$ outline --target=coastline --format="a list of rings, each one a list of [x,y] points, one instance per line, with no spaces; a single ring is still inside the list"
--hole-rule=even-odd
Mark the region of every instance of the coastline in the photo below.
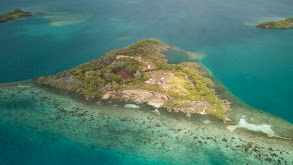
[[[247,104],[235,95],[229,91],[229,89],[223,85],[220,81],[213,77],[212,72],[200,61],[207,56],[203,56],[198,60],[193,61],[200,65],[199,70],[205,77],[210,78],[213,82],[214,88],[219,95],[220,99],[228,100],[231,102],[230,106],[230,110],[226,112],[226,117],[232,121],[228,121],[227,129],[237,132],[237,129],[244,129],[248,131],[256,132],[260,132],[266,134],[266,136],[271,136],[270,133],[267,134],[266,130],[262,131],[263,130],[256,130],[254,129],[260,125],[264,125],[265,127],[269,126],[269,131],[274,132],[272,137],[284,139],[289,140],[293,140],[293,134],[289,136],[288,132],[293,132],[293,124],[279,117],[265,111],[260,110],[253,107]],[[272,119],[263,118],[262,115],[264,113],[268,114]],[[247,127],[242,125],[246,122],[251,123],[251,127],[247,126]],[[176,51],[184,52],[186,51],[179,49],[181,48],[176,47]],[[288,129],[285,132],[284,128],[285,124]],[[233,129],[228,128],[230,124]],[[278,120],[277,124],[274,122]]]
[[[227,112],[227,117],[234,121],[230,124],[238,126],[244,118],[248,122],[253,123],[256,125],[261,125],[263,124],[272,126],[275,133],[279,135],[279,136],[283,138],[287,138],[288,132],[292,132],[293,131],[293,124],[287,121],[280,117],[265,111],[260,110],[253,107],[244,102],[238,97],[229,91],[230,90],[226,87],[218,80],[209,73],[213,73],[206,67],[201,63],[202,66],[200,71],[213,81],[216,92],[224,99],[228,99],[231,103],[230,108],[231,106],[231,110]],[[273,120],[268,119],[264,118],[261,117],[263,113],[265,113],[269,115]],[[292,128],[286,131],[283,131],[282,132],[282,128],[285,124],[288,128],[292,127]],[[289,135],[289,139],[293,139],[293,135]],[[272,122],[276,120],[279,121],[277,125],[275,122]],[[248,128],[243,128],[248,130],[250,129]],[[284,124],[280,124],[283,123],[284,121]]]
[[[126,47],[110,51],[100,58],[80,65],[74,68],[53,75],[43,76],[38,79],[38,84],[75,92],[84,96],[86,100],[92,100],[101,98],[106,99],[112,98],[116,99],[132,101],[138,103],[145,102],[156,107],[164,107],[170,112],[183,112],[189,116],[195,113],[205,115],[210,114],[228,123],[231,121],[225,114],[229,109],[230,102],[219,98],[213,87],[213,82],[208,78],[204,76],[198,70],[200,64],[193,62],[185,62],[178,64],[169,64],[164,53],[171,50],[169,45],[164,44],[160,41],[156,40],[145,39]],[[189,56],[199,55],[197,53],[193,53],[181,50]]]
[[[293,134],[288,134],[288,132],[292,132],[293,130],[293,124],[285,120],[280,117],[267,112],[255,108],[249,105],[244,102],[239,98],[229,91],[229,89],[224,86],[221,82],[211,75],[209,75],[208,69],[205,67],[202,69],[207,71],[206,72],[202,71],[201,72],[207,74],[204,76],[207,76],[213,80],[215,89],[220,96],[221,98],[229,100],[231,103],[230,108],[232,109],[227,112],[227,117],[231,119],[232,121],[231,126],[236,128],[231,130],[232,131],[238,131],[234,129],[245,129],[248,131],[265,133],[268,138],[270,135],[264,132],[267,130],[255,130],[253,127],[256,127],[261,125],[265,125],[269,126],[274,133],[274,137],[283,139],[292,140],[293,138]],[[242,124],[246,122],[253,125],[251,125],[252,127],[243,127],[242,128]],[[267,117],[263,117],[263,113],[267,115]],[[285,127],[288,129],[284,130],[284,128]],[[229,129],[229,126],[226,127]]]
[[[30,7],[26,9],[30,11],[34,14],[34,16],[50,21],[50,25],[53,26],[57,27],[68,26],[80,23],[85,21],[93,17],[93,14],[91,13],[78,11],[76,10],[62,10],[54,8],[51,8],[43,6],[40,6],[36,7]]]
[[[2,23],[17,19],[24,17],[26,17],[33,16],[31,12],[27,12],[22,10],[18,8],[15,9],[11,12],[5,13],[2,15],[0,15],[0,23]]]
[[[103,100],[107,100],[111,98],[111,99],[124,101],[126,102],[131,101],[137,103],[137,104],[146,103],[149,105],[154,107],[155,108],[159,108],[164,106],[165,100],[167,100],[171,97],[169,96],[161,93],[144,90],[138,89],[127,89],[117,92],[107,92],[100,98]]]
[[[256,25],[256,27],[263,29],[293,29],[293,18],[288,18],[274,22],[270,21],[271,22],[263,22]]]
[[[177,46],[173,46],[169,45],[169,49],[166,51],[176,51],[181,52],[187,55],[187,56],[190,62],[191,61],[196,62],[200,62],[200,60],[206,56],[205,52],[196,52],[186,51],[182,49],[181,49]]]
[[[195,62],[200,65],[199,70],[205,77],[212,79],[216,91],[222,99],[226,99],[233,103],[231,105],[231,110],[226,111],[226,116],[228,120],[228,125],[240,125],[240,120],[246,118],[247,122],[250,122],[259,125],[264,124],[275,125],[275,130],[278,134],[278,137],[282,137],[287,138],[285,132],[280,131],[279,126],[272,122],[268,120],[264,120],[260,119],[254,120],[255,113],[260,114],[263,112],[266,113],[266,112],[256,109],[246,104],[240,99],[236,96],[231,93],[225,86],[214,77],[212,76],[211,71],[200,62]],[[110,92],[105,94],[104,98],[98,100],[100,101],[105,100],[110,102],[114,101],[114,102],[119,100],[124,102],[131,101],[134,103],[139,104],[145,103],[156,108],[163,108],[163,99],[158,102],[154,101],[154,102],[150,99],[141,98],[136,100],[131,98],[131,96],[126,96],[122,98],[118,98],[120,96]],[[268,113],[274,118],[279,120],[282,124],[282,120],[290,127],[291,123],[288,122],[278,117]],[[8,85],[17,83],[19,82],[13,82],[9,83],[1,84],[2,85]],[[177,47],[176,50],[182,52],[186,53],[187,52]],[[50,87],[45,87],[51,90],[60,90]],[[77,94],[73,93],[77,96],[82,98],[82,96]],[[171,45],[169,50],[174,50]],[[65,93],[71,93],[73,92],[67,91]],[[133,94],[133,92],[130,92],[130,95]],[[204,113],[200,115],[207,115]],[[250,128],[243,128],[248,130]],[[89,101],[85,101],[85,103],[87,102]],[[41,87],[44,88],[44,86]],[[238,127],[235,128],[238,129]],[[29,81],[31,80],[26,80]]]
[[[201,73],[212,80],[216,91],[222,99],[228,99],[231,103],[231,110],[227,112],[227,116],[232,120],[228,125],[211,115],[194,114],[190,117],[183,113],[170,113],[158,104],[148,103],[143,96],[135,102],[131,99],[136,90],[130,90],[122,100],[120,96],[111,97],[105,96],[108,100],[97,99],[90,101],[85,100],[81,95],[69,91],[38,85],[36,80],[31,80],[0,84],[0,96],[2,100],[0,106],[0,119],[10,123],[15,127],[23,127],[31,129],[41,134],[48,133],[58,137],[73,141],[85,147],[91,147],[98,146],[103,148],[143,159],[154,161],[163,161],[168,164],[190,164],[196,162],[205,162],[213,157],[220,157],[224,159],[214,161],[227,164],[244,163],[263,164],[264,161],[269,164],[292,162],[293,146],[293,125],[282,119],[249,106],[229,92],[227,88],[212,76],[206,67],[200,65]],[[16,106],[11,106],[9,102],[14,102]]]
[[[209,165],[222,164],[228,165],[247,164],[260,165],[293,164],[293,112],[290,104],[293,80],[292,51],[292,30],[271,30],[256,28],[253,23],[281,19],[292,15],[293,0],[269,1],[265,3],[245,3],[239,0],[228,3],[208,1],[143,1],[139,4],[131,5],[119,1],[84,1],[83,3],[66,1],[18,1],[4,2],[0,10],[4,12],[15,5],[28,11],[32,9],[34,17],[21,19],[3,24],[1,31],[3,53],[0,58],[2,81],[12,83],[0,84],[0,135],[0,162],[7,165],[20,164],[66,164],[77,165],[85,163],[89,164],[119,164],[123,165],[150,164],[172,164],[176,165],[205,164]],[[163,105],[163,99],[156,92],[153,99],[151,92],[126,89],[119,94],[104,94],[106,100],[99,99],[87,100],[81,95],[74,92],[38,85],[33,77],[50,74],[68,69],[96,58],[108,51],[125,46],[147,37],[161,40],[172,45],[178,45],[179,54],[173,56],[174,64],[193,60],[200,65],[199,71],[206,77],[213,81],[214,88],[219,98],[231,102],[230,109],[225,115],[233,121],[226,123],[211,115],[192,114],[169,112]],[[25,81],[11,82],[13,80],[27,80]],[[191,53],[186,57],[183,53]],[[129,99],[136,95],[140,97]],[[136,162],[131,160],[143,160]],[[202,50],[206,53],[197,52]]]
[[[238,128],[233,131],[229,130],[226,125],[217,118],[207,115],[193,115],[189,117],[182,113],[169,113],[161,108],[157,109],[144,104],[139,104],[139,108],[133,108],[125,106],[128,102],[87,101],[75,94],[71,95],[58,90],[46,89],[36,84],[34,80],[33,81],[19,82],[11,84],[0,85],[0,97],[15,102],[26,99],[26,102],[21,102],[22,106],[15,106],[12,112],[9,106],[3,109],[3,103],[0,112],[1,120],[9,122],[15,127],[23,127],[30,128],[41,134],[46,133],[53,134],[61,138],[73,141],[85,147],[98,146],[103,148],[117,151],[128,155],[142,158],[148,160],[157,161],[162,160],[168,163],[175,163],[188,164],[196,162],[205,162],[212,156],[221,156],[226,164],[231,164],[249,162],[255,164],[262,164],[263,161],[269,164],[273,164],[279,161],[293,161],[291,156],[293,149],[292,140],[286,140],[275,137],[268,137],[265,133],[261,132],[250,131],[242,128]],[[292,138],[293,134],[287,134],[292,131],[292,125],[287,125],[281,120],[263,112],[254,113],[254,117],[264,117],[278,125],[288,136]],[[271,125],[274,130],[276,125]],[[250,114],[244,114],[249,118]],[[19,85],[28,87],[19,87]]]

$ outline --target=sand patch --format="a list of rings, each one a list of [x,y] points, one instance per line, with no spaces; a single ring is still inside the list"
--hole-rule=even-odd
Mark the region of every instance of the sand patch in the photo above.
[[[50,20],[50,24],[53,26],[65,26],[74,24],[82,22],[92,17],[93,15],[89,13],[85,12],[75,11],[67,11],[55,9],[33,8],[35,9],[30,9],[30,10],[33,14],[35,16],[43,18]]]
[[[131,108],[135,109],[140,108],[138,105],[132,104],[125,104],[125,106],[123,107],[127,108]]]
[[[158,115],[160,115],[161,114],[158,109],[154,109],[156,110],[152,111]]]
[[[121,41],[130,40],[132,38],[130,37],[119,37],[117,40]]]
[[[245,22],[242,24],[249,26],[255,26],[258,25],[250,22],[249,22]]]
[[[18,87],[19,88],[30,88],[30,86],[28,85],[23,85],[19,84]]]
[[[22,83],[22,85],[30,85],[32,88],[17,88],[18,83],[12,85],[0,85],[0,97],[8,102],[3,104],[10,105],[11,101],[16,102],[23,99],[23,104],[31,100],[33,111],[29,110],[24,106],[20,106],[16,109],[10,106],[2,106],[0,109],[0,117],[2,121],[12,124],[20,128],[30,128],[38,134],[47,136],[50,135],[65,139],[70,140],[83,146],[94,147],[98,146],[134,157],[138,157],[147,160],[159,161],[162,160],[167,164],[205,164],[211,160],[219,159],[224,161],[219,162],[219,164],[271,164],[280,160],[282,165],[293,161],[292,154],[292,141],[286,141],[275,138],[265,138],[261,135],[257,134],[253,136],[245,131],[241,130],[236,132],[231,132],[227,130],[225,125],[220,121],[198,115],[188,118],[179,114],[175,115],[162,110],[160,115],[155,115],[154,108],[144,107],[134,109],[122,107],[105,104],[98,105],[69,97],[62,92],[54,93],[44,89],[31,83]],[[282,129],[287,130],[290,137],[292,131],[286,127],[282,126]],[[210,121],[208,126],[202,121]]]
[[[287,139],[287,138],[280,137],[276,135],[274,131],[272,130],[271,125],[265,124],[259,125],[247,123],[245,119],[240,119],[239,124],[237,125],[232,125],[227,127],[228,130],[233,131],[238,128],[244,128],[251,131],[260,132],[264,133],[269,137],[276,137],[280,138]]]
[[[184,53],[187,55],[189,60],[193,61],[197,61],[206,56],[205,52],[199,52],[201,51],[196,52],[188,51],[183,50],[176,46],[172,46],[171,45],[170,50],[177,51]]]

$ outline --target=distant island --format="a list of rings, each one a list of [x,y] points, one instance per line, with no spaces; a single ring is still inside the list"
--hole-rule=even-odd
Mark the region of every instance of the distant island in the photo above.
[[[75,92],[84,95],[87,100],[99,99],[112,99],[124,101],[128,101],[138,103],[146,103],[158,108],[163,107],[172,112],[183,112],[189,115],[194,113],[205,114],[210,114],[215,116],[224,121],[227,121],[225,113],[229,108],[229,102],[219,98],[215,91],[211,80],[203,76],[198,70],[200,64],[189,62],[178,64],[168,64],[163,52],[168,50],[169,46],[156,40],[143,40],[134,44],[121,49],[112,50],[100,58],[80,65],[75,68],[53,75],[43,76],[38,79],[38,84],[45,85]]]
[[[29,12],[26,12],[18,8],[16,9],[15,9],[11,12],[9,12],[3,15],[0,15],[0,23],[15,19],[28,16],[32,16],[33,15]]]
[[[293,29],[293,18],[286,18],[288,19],[278,21],[276,22],[266,22],[255,25],[260,28],[271,29]]]

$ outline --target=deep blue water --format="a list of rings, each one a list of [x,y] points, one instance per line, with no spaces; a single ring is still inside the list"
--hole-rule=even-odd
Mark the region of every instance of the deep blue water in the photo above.
[[[46,8],[75,13],[80,12],[90,13],[94,16],[83,22],[65,26],[52,26],[48,19],[37,17],[25,18],[0,25],[0,83],[24,80],[47,74],[51,74],[71,68],[82,63],[99,57],[109,50],[126,46],[142,39],[149,38],[159,39],[170,45],[175,45],[189,51],[203,51],[208,55],[201,61],[212,73],[219,80],[234,94],[242,100],[252,106],[279,116],[293,124],[293,110],[291,105],[293,89],[293,45],[293,30],[261,30],[249,25],[264,21],[275,20],[293,16],[293,0],[230,0],[226,1],[208,0],[184,0],[180,1],[172,0],[141,0],[133,1],[113,0],[105,1],[99,0],[71,1],[67,0],[53,1],[19,0],[1,0],[0,14],[17,7],[27,9]],[[0,156],[2,160],[15,161],[11,164],[20,164],[21,160],[27,164],[39,164],[45,160],[50,164],[81,164],[90,159],[92,164],[101,164],[108,161],[107,157],[116,158],[121,161],[125,160],[126,165],[131,159],[112,152],[100,151],[82,147],[70,142],[59,140],[52,140],[48,143],[46,136],[35,136],[34,142],[22,136],[27,136],[27,132],[15,131],[1,125]],[[99,158],[92,156],[98,153],[104,155]],[[55,147],[60,151],[56,153]],[[12,163],[3,162],[4,165]]]

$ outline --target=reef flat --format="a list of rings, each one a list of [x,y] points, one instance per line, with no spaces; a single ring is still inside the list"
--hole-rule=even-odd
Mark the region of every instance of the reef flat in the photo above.
[[[162,108],[156,109],[145,104],[141,104],[134,106],[129,106],[129,103],[115,102],[92,101],[90,102],[85,100],[79,95],[69,92],[54,90],[37,85],[35,81],[25,81],[0,85],[0,118],[2,122],[6,122],[15,127],[24,128],[28,128],[40,134],[50,134],[51,136],[71,140],[81,145],[90,147],[99,146],[106,149],[112,150],[132,156],[142,158],[148,160],[163,162],[167,164],[254,164],[288,164],[293,163],[293,146],[292,140],[293,136],[292,125],[266,113],[259,111],[254,111],[242,105],[242,109],[236,108],[228,112],[235,112],[240,118],[239,126],[233,130],[215,117],[204,115],[193,115],[189,117],[183,114],[169,113]],[[273,128],[270,130],[278,130],[284,132],[275,132],[279,136],[286,136],[286,139],[277,137],[270,137],[264,133],[268,126]],[[258,124],[264,122],[269,125]],[[252,111],[253,115],[248,113]]]
[[[289,18],[275,22],[266,22],[257,24],[256,26],[260,28],[269,29],[293,29],[293,18]]]
[[[9,12],[3,15],[0,15],[0,23],[15,19],[21,18],[22,17],[31,16],[33,15],[29,12],[26,12],[18,8],[16,9],[15,9],[11,12]]]
[[[63,10],[51,8],[44,7],[38,6],[40,7],[33,7],[28,9],[33,12],[35,16],[49,20],[51,25],[54,26],[66,26],[75,24],[83,22],[87,20],[93,16],[92,14],[88,12],[84,12],[72,10]]]
[[[203,76],[198,70],[199,66],[197,63],[187,62],[179,64],[168,64],[163,52],[168,50],[169,46],[156,40],[144,40],[121,49],[114,50],[109,52],[104,56],[98,59],[81,65],[75,68],[53,75],[40,77],[37,82],[40,84],[71,91],[84,95],[87,100],[93,100],[98,98],[107,99],[113,99],[125,101],[132,101],[138,103],[144,102],[157,108],[162,107],[166,108],[168,111],[183,112],[189,115],[196,113],[203,114],[211,114],[226,122],[230,120],[226,118],[225,114],[229,108],[229,102],[220,98],[215,91],[213,87],[213,83],[210,79]]]

